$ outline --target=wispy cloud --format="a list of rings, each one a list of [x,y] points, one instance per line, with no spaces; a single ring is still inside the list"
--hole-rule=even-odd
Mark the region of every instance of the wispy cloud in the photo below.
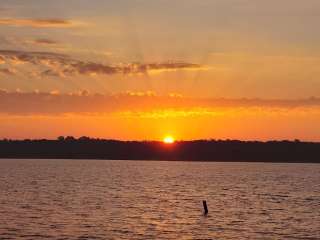
[[[68,57],[65,55],[56,53],[44,52],[30,52],[18,51],[4,50],[0,50],[0,58],[2,58],[7,64],[14,63],[12,64],[17,64],[22,63],[20,64],[26,63],[30,63],[36,65],[41,65],[49,62],[56,63],[64,63],[64,61],[69,61]]]
[[[30,27],[39,28],[65,28],[70,27],[75,25],[75,23],[69,20],[63,19],[29,19],[9,18],[0,18],[0,25],[5,25],[9,26],[22,27],[26,26]]]
[[[60,76],[87,75],[98,75],[105,74],[103,75],[126,74],[147,74],[156,71],[161,71],[194,70],[205,70],[204,66],[199,64],[183,62],[178,62],[148,63],[141,63],[113,64],[111,65],[75,59],[67,55],[47,52],[34,52],[16,51],[0,50],[0,58],[8,64],[32,64],[41,67],[41,75],[46,76]],[[45,66],[46,70],[42,70]]]
[[[42,45],[54,45],[58,44],[58,42],[54,40],[45,38],[38,38],[40,39],[35,39],[31,41],[29,41],[30,43]]]
[[[0,68],[0,74],[10,75],[14,75],[16,72],[14,69],[6,68]],[[1,63],[1,58],[0,60],[0,65]]]
[[[315,110],[320,113],[320,98],[289,100],[248,99],[208,99],[190,98],[179,96],[160,96],[150,92],[142,93],[128,93],[113,95],[90,94],[88,91],[70,94],[61,94],[57,92],[46,93],[42,92],[8,92],[4,90],[0,90],[0,113],[14,115],[25,115],[23,114],[38,115],[71,114],[118,114],[126,116],[140,116],[152,118],[158,116],[173,116],[178,117],[201,116],[215,116],[225,112],[235,111],[264,112],[273,112],[273,113],[297,111],[303,112],[309,110]]]

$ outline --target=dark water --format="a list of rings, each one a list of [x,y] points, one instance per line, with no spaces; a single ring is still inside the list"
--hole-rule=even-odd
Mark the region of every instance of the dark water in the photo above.
[[[320,239],[320,165],[304,164],[201,163],[173,162],[96,161],[48,160],[0,160],[0,239],[152,239]],[[206,218],[202,214],[202,199],[208,200],[209,214]]]

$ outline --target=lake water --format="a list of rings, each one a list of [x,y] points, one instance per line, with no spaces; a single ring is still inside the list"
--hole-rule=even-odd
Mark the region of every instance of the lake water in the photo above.
[[[320,165],[306,164],[236,163],[157,162],[153,161],[107,161],[77,160],[0,160],[0,239],[128,239],[320,239]],[[203,216],[202,200],[208,200],[209,216]]]

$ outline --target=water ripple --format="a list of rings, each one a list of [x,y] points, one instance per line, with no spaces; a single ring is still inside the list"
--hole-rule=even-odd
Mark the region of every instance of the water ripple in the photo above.
[[[0,239],[33,239],[75,240],[96,239],[301,239],[320,239],[320,165],[304,164],[223,163],[162,162],[100,161],[85,160],[81,161],[63,160],[0,160],[0,234]],[[208,202],[209,215],[205,217],[202,213],[202,202],[205,198]]]

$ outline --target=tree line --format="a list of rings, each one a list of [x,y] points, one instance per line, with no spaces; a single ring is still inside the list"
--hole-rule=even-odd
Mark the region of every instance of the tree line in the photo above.
[[[269,141],[265,142],[255,141],[221,140],[178,141],[170,146],[158,141],[122,141],[90,138],[85,136],[78,138],[70,136],[61,136],[54,140],[49,140],[45,139],[33,140],[28,139],[22,140],[16,140],[6,139],[0,140],[0,158],[22,158],[45,159],[101,159],[124,160],[161,160],[192,161],[219,161],[264,162],[305,162],[320,163],[320,143],[310,142],[303,142],[298,140],[290,141],[286,140],[282,141]]]

